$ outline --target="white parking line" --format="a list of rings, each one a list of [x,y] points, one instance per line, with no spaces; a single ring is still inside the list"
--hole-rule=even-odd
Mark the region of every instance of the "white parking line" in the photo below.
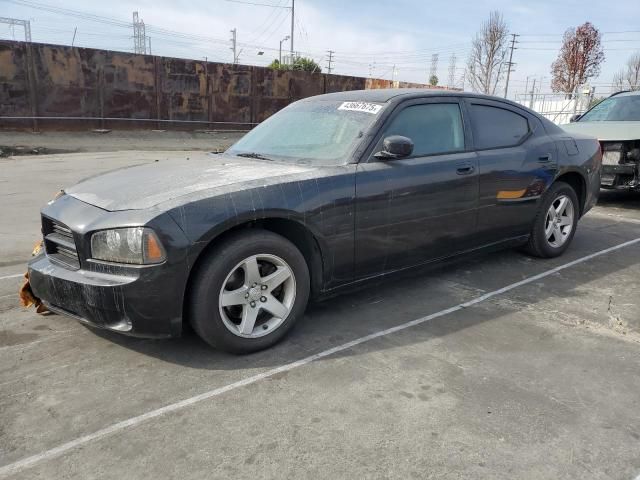
[[[264,372],[183,400],[116,423],[92,433],[82,436],[53,448],[6,465],[0,468],[0,479],[31,467],[40,462],[60,456],[69,451],[88,443],[136,426],[148,421],[177,411],[236,389],[253,384],[281,373],[290,371],[320,359],[327,357],[370,341],[385,336],[416,326],[472,306],[491,298],[519,287],[539,280],[592,259],[629,246],[640,243],[640,237],[596,252],[485,294],[471,300],[443,310],[393,327],[370,334],[288,364],[268,370]]]
[[[19,273],[21,274],[15,274],[6,276],[2,276],[1,275],[0,280],[10,279],[14,278],[23,277],[24,275],[24,273]]]
[[[593,217],[600,218],[604,218],[618,221],[619,222],[636,224],[640,224],[640,219],[630,218],[623,215],[618,214],[608,213],[597,211],[592,211],[587,214],[586,218]]]

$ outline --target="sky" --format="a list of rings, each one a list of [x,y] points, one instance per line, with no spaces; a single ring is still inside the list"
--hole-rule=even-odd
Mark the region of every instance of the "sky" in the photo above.
[[[509,87],[509,97],[514,98],[531,90],[535,78],[537,92],[550,93],[550,67],[558,52],[565,29],[590,21],[601,31],[606,60],[599,77],[590,82],[596,89],[596,96],[609,94],[613,76],[633,53],[640,52],[640,7],[637,0],[582,1],[512,0],[485,1],[369,0],[295,0],[294,49],[302,55],[312,57],[326,70],[328,63],[328,50],[333,50],[332,73],[427,83],[431,69],[432,55],[438,54],[437,75],[443,85],[448,85],[450,66],[454,62],[454,85],[461,88],[472,37],[493,9],[501,12],[512,33],[518,34],[513,60],[515,64]],[[132,11],[137,11],[145,23],[153,54],[231,63],[233,56],[230,47],[231,29],[236,28],[240,64],[266,65],[278,57],[280,41],[291,33],[291,0],[101,0],[0,0],[0,16],[30,20],[33,41],[64,44],[133,52]],[[24,39],[22,28],[0,24],[0,39]],[[289,39],[281,43],[285,52],[290,48]]]

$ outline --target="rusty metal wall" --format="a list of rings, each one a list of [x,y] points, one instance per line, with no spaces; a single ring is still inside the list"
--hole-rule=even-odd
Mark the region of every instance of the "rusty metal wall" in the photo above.
[[[276,71],[262,67],[226,64],[65,46],[7,41],[0,41],[0,117],[91,117],[97,120],[66,122],[42,119],[23,121],[0,119],[0,128],[136,128],[140,127],[159,128],[164,120],[199,122],[188,124],[188,128],[219,128],[223,125],[205,122],[229,122],[226,128],[242,128],[260,122],[295,100],[318,94],[349,90],[396,87],[427,87],[422,85],[346,76],[296,71]],[[153,119],[152,123],[139,121],[117,122],[110,118]]]

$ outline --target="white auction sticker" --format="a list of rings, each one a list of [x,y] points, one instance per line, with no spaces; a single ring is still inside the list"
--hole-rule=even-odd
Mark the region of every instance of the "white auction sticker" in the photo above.
[[[364,102],[343,102],[337,110],[343,110],[363,112],[373,114],[378,114],[381,109],[383,108],[382,105]]]

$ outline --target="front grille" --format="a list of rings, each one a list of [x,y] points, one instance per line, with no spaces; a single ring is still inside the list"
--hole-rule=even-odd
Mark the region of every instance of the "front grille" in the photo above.
[[[72,231],[64,225],[46,217],[42,217],[42,225],[46,254],[53,260],[67,267],[74,269],[80,269],[80,264]]]

